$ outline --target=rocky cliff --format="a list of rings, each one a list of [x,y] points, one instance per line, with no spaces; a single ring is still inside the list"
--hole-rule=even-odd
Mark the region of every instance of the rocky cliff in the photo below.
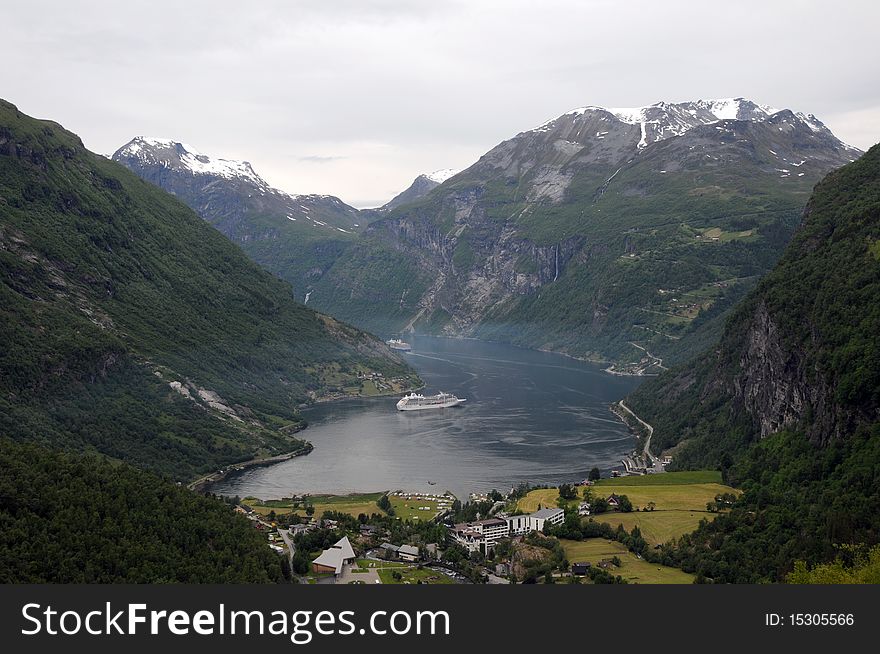
[[[682,465],[717,464],[725,454],[734,455],[746,444],[785,429],[799,430],[813,443],[822,446],[851,435],[861,426],[880,422],[880,238],[880,147],[876,146],[860,159],[828,176],[816,188],[800,226],[779,264],[734,312],[718,345],[695,361],[647,383],[634,394],[631,403],[644,418],[656,426],[655,441],[666,449],[684,441],[678,460]]]

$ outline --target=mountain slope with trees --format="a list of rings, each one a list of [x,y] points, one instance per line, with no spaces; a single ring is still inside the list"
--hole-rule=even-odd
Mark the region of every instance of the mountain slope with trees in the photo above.
[[[291,435],[303,424],[296,408],[302,403],[358,391],[361,372],[378,372],[407,386],[417,379],[403,360],[372,336],[295,303],[290,286],[265,272],[182,203],[113,162],[87,151],[77,137],[54,123],[23,116],[13,105],[0,101],[0,432],[6,436],[79,451],[93,451],[181,479],[246,458],[306,449],[306,444]]]
[[[233,512],[232,506],[209,497],[203,497],[146,472],[124,465],[113,465],[96,457],[78,457],[0,438],[0,583],[266,583],[283,581],[282,559],[268,548],[263,534],[254,529],[249,520]]]
[[[714,581],[783,580],[796,559],[812,564],[857,557],[861,547],[880,543],[880,220],[880,146],[876,146],[857,161],[829,174],[816,188],[804,214],[803,221],[778,265],[734,311],[719,343],[697,359],[644,384],[626,402],[655,428],[651,448],[673,452],[676,468],[721,467],[726,479],[746,491],[734,509],[663,552],[666,560]]]

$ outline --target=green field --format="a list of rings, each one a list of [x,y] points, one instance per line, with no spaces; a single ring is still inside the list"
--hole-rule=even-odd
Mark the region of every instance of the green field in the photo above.
[[[559,495],[557,487],[547,489],[537,489],[531,491],[517,502],[516,509],[528,513],[536,511],[539,507],[544,508],[548,507],[553,508],[557,507],[557,502]]]
[[[660,485],[664,486],[675,485],[722,483],[721,471],[707,470],[705,471],[691,471],[673,472],[658,474],[602,479],[594,483],[594,487],[601,487],[613,485],[642,486],[651,486]]]
[[[713,520],[718,514],[701,511],[675,510],[662,511],[619,513],[615,512],[600,514],[592,517],[597,523],[610,523],[614,528],[621,524],[630,532],[634,526],[638,526],[645,540],[651,545],[662,544],[670,540],[692,532],[698,527],[701,520]]]
[[[650,501],[654,503],[654,511],[634,511],[630,513],[609,512],[592,516],[595,521],[608,523],[615,527],[621,524],[629,531],[637,524],[647,542],[654,544],[661,544],[695,530],[702,519],[713,520],[718,514],[706,511],[706,504],[711,501],[720,493],[740,493],[735,489],[722,484],[720,471],[687,471],[661,474],[604,479],[597,482],[590,488],[594,496],[605,497],[611,494],[627,495],[635,508],[644,509]],[[540,507],[557,507],[558,488],[532,490],[517,503],[517,509],[531,513]]]
[[[325,511],[335,511],[356,517],[362,513],[368,515],[375,513],[383,513],[376,503],[384,492],[356,493],[345,495],[309,495],[307,499],[315,508],[314,518],[321,517]],[[400,496],[389,493],[389,499],[397,517],[403,520],[431,520],[440,509],[438,505],[440,501],[436,498],[428,498],[423,494],[414,493],[410,495]],[[247,497],[241,502],[252,508],[263,517],[274,511],[279,514],[292,512],[302,516],[306,516],[304,503],[301,497],[294,500],[290,498],[267,500],[251,497]],[[419,507],[431,507],[425,511]],[[298,502],[298,507],[294,509],[293,504]]]
[[[387,568],[378,569],[378,574],[383,584],[415,584],[420,581],[424,584],[450,584],[454,583],[452,579],[443,573],[427,568],[420,569],[413,567],[409,567],[396,570],[402,574],[402,579],[398,581],[394,579],[393,574],[394,570]]]
[[[398,496],[393,494],[389,494],[389,499],[397,517],[404,521],[409,520],[414,520],[427,521],[433,519],[439,509],[437,498],[426,498],[426,495],[413,494],[409,496]],[[423,510],[418,507],[431,507],[427,510]]]
[[[401,568],[406,567],[406,564],[392,561],[379,561],[371,559],[357,559],[356,562],[357,568],[364,570],[374,568],[378,569],[385,568]]]
[[[324,511],[335,511],[349,514],[356,517],[361,513],[368,515],[382,512],[375,503],[384,493],[379,492],[375,493],[338,495],[308,495],[308,502],[315,507],[314,517],[321,517]],[[298,509],[293,509],[294,501],[290,498],[285,498],[278,500],[262,500],[252,497],[244,498],[242,503],[252,508],[263,517],[273,511],[279,514],[293,512],[305,517],[305,508],[301,499],[295,500],[300,503]]]
[[[595,565],[602,559],[608,559],[614,556],[619,557],[622,563],[620,568],[612,567],[607,570],[612,574],[619,575],[631,583],[650,584],[692,584],[695,576],[675,568],[648,563],[627,550],[625,546],[616,542],[598,538],[582,541],[560,540],[569,562],[589,562]]]
[[[596,496],[606,497],[613,493],[619,495],[626,494],[635,508],[645,508],[649,502],[654,502],[655,509],[660,511],[673,510],[689,510],[706,511],[706,504],[714,499],[717,494],[738,492],[734,489],[724,484],[705,484],[673,485],[666,486],[660,485],[653,485],[631,486],[623,484],[608,484],[597,488],[593,491]]]

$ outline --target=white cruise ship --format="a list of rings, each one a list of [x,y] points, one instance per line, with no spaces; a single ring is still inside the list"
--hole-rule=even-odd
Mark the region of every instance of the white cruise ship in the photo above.
[[[402,411],[452,407],[464,403],[466,399],[459,398],[452,394],[442,392],[436,395],[427,397],[416,393],[410,393],[399,400],[396,406],[398,410]]]
[[[385,342],[392,349],[407,352],[412,350],[411,345],[399,339],[392,339]]]

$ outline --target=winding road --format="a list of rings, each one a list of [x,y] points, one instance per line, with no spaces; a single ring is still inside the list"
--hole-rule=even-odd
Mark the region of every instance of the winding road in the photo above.
[[[653,436],[654,428],[635,414],[631,409],[626,406],[623,400],[620,399],[619,406],[625,410],[637,420],[641,424],[647,429],[647,436],[644,445],[644,452],[652,466],[656,465],[656,459],[650,450],[650,444],[652,436]]]

